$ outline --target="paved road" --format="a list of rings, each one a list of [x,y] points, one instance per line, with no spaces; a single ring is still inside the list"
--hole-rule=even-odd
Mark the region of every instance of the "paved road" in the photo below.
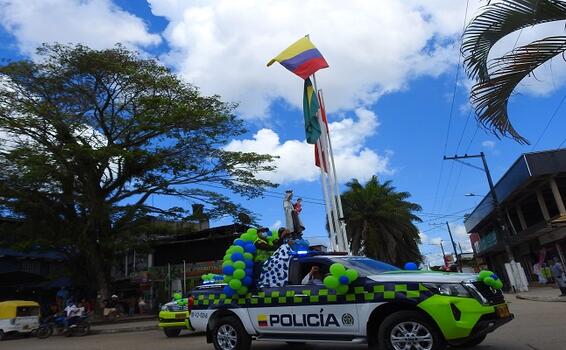
[[[556,303],[516,300],[512,301],[511,310],[516,314],[516,319],[490,335],[484,343],[475,349],[481,350],[553,350],[566,348],[566,303]],[[34,339],[17,339],[4,341],[0,345],[0,349],[5,350],[138,350],[213,350],[212,346],[206,343],[203,336],[182,336],[176,339],[166,338],[161,331],[147,331],[143,332],[95,335],[77,338],[52,337],[44,340]],[[306,345],[300,349],[311,350],[352,350],[365,349],[365,346],[346,346]],[[257,342],[253,344],[252,350],[283,350],[289,348],[286,344]]]

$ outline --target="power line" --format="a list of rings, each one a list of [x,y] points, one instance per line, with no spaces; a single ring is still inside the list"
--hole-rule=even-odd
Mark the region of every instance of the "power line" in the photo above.
[[[532,151],[534,151],[536,147],[546,132],[554,118],[557,114],[566,99],[566,94],[565,94],[558,105],[556,107],[546,125],[544,129],[533,146],[531,150]]]
[[[458,61],[454,83],[453,92],[450,108],[449,115],[444,144],[442,155],[446,155],[446,154],[451,127],[453,117],[453,113],[455,102],[458,83],[461,67],[462,55],[458,53]],[[435,193],[435,198],[433,204],[433,210],[436,209],[437,198],[439,191],[442,176],[444,168],[444,162],[441,163],[440,173]],[[463,40],[463,34],[465,30],[467,22],[467,18],[469,7],[469,0],[467,0],[466,5],[463,22],[462,33],[460,40],[459,46],[461,47]],[[451,168],[448,179],[447,184],[450,183],[453,166]],[[442,209],[442,205],[444,201],[441,201],[440,209]]]

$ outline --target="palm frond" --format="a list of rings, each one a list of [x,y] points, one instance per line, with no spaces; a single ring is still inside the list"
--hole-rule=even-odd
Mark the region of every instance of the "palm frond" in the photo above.
[[[498,137],[503,136],[509,136],[520,143],[528,144],[527,140],[514,129],[508,115],[508,102],[511,94],[519,83],[534,70],[545,62],[566,50],[566,36],[555,36],[536,41],[520,47],[500,58],[493,60],[489,68],[491,72],[489,80],[474,85],[471,92],[471,102],[475,109],[477,118],[484,126]]]
[[[554,0],[508,0],[489,4],[483,8],[483,12],[473,19],[468,25],[463,35],[461,51],[464,58],[464,66],[469,77],[481,81],[489,80],[488,65],[487,61],[489,52],[496,42],[507,35],[520,29],[538,24],[566,19],[566,2]]]

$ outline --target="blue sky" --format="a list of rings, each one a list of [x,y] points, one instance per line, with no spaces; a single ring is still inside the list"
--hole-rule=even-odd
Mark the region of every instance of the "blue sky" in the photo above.
[[[533,145],[521,145],[509,139],[500,140],[478,127],[468,102],[470,83],[461,69],[457,80],[459,38],[464,23],[477,14],[482,1],[470,0],[466,17],[466,0],[445,0],[329,1],[324,9],[315,1],[265,1],[96,0],[0,1],[0,60],[33,57],[34,48],[43,42],[83,43],[95,48],[112,47],[117,41],[158,59],[207,94],[218,93],[226,100],[240,102],[238,112],[245,120],[249,132],[231,143],[229,149],[271,152],[280,156],[278,172],[262,175],[282,184],[264,197],[242,203],[260,215],[264,226],[278,225],[283,219],[281,192],[290,188],[305,199],[303,217],[311,241],[324,243],[325,231],[321,188],[311,146],[304,143],[301,105],[302,81],[278,65],[265,67],[267,61],[304,34],[309,34],[331,67],[318,73],[319,87],[324,90],[337,160],[337,171],[342,183],[353,177],[363,180],[376,173],[381,180],[391,180],[398,189],[412,193],[411,199],[422,206],[422,251],[432,263],[439,262],[439,240],[449,240],[445,227],[434,225],[448,221],[465,250],[470,246],[463,225],[463,215],[476,205],[481,197],[464,197],[466,193],[485,194],[488,189],[484,174],[478,170],[442,160],[444,154],[485,152],[496,181],[521,153],[558,147],[566,139],[564,108],[556,109],[565,95],[566,64],[561,60],[554,60],[537,71],[536,78],[527,78],[512,99],[508,108],[514,125]],[[545,35],[560,35],[564,30],[564,22],[534,27],[513,35],[495,46],[492,57]],[[154,197],[154,203],[164,207],[191,204],[181,201]],[[219,225],[231,221],[225,218],[214,223]]]

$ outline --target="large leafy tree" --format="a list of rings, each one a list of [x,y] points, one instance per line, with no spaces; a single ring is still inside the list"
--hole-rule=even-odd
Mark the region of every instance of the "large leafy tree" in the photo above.
[[[388,262],[401,267],[405,262],[421,262],[422,258],[418,246],[420,242],[419,230],[414,223],[422,221],[414,213],[421,210],[420,205],[407,201],[410,196],[409,192],[397,192],[391,181],[380,183],[375,175],[364,185],[355,179],[347,184],[348,190],[341,195],[348,236],[352,253],[356,255],[364,255]]]
[[[185,217],[187,213],[181,208],[161,208],[152,205],[151,196],[174,197],[204,203],[210,216],[233,215],[247,211],[223,195],[209,189],[221,186],[247,198],[260,195],[265,187],[274,184],[254,177],[255,172],[272,170],[270,156],[251,153],[229,152],[222,148],[230,139],[244,132],[242,121],[234,115],[234,105],[224,102],[217,96],[203,96],[196,87],[186,83],[157,62],[121,47],[98,51],[82,46],[51,45],[40,47],[37,61],[24,60],[0,67],[0,132],[3,138],[0,147],[0,209],[21,219],[22,224],[17,233],[20,240],[64,248],[104,296],[108,294],[110,270],[117,253],[141,234],[135,225],[150,215],[172,219]]]
[[[480,14],[471,21],[464,32],[462,46],[462,53],[464,57],[464,65],[469,77],[477,81],[471,92],[471,101],[475,108],[478,121],[497,136],[508,136],[521,143],[529,143],[513,126],[508,116],[508,103],[511,95],[519,83],[526,77],[533,74],[534,70],[557,55],[563,54],[566,49],[566,36],[552,36],[538,40],[526,45],[518,47],[501,57],[496,58],[488,63],[488,55],[493,46],[500,40],[510,34],[538,24],[562,20],[566,19],[566,2],[555,0],[503,0],[489,2],[483,8]]]

